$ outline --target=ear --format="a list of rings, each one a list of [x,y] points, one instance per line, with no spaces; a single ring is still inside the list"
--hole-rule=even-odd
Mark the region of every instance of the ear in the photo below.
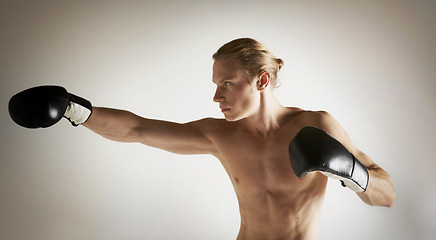
[[[269,72],[263,71],[259,76],[259,78],[257,82],[257,87],[259,91],[265,90],[269,84],[270,82],[270,77],[271,77]]]

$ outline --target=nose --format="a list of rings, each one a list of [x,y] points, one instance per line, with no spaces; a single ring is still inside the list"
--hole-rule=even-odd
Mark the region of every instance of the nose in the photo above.
[[[224,98],[221,91],[220,91],[218,87],[213,98],[213,101],[219,103],[217,102],[221,102],[225,99]]]

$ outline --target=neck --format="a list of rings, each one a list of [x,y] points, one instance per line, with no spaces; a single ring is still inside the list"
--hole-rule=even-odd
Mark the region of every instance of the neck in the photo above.
[[[260,99],[260,103],[258,111],[251,116],[244,119],[242,122],[248,131],[262,135],[267,136],[271,132],[279,128],[282,119],[285,113],[286,108],[281,105],[274,96],[270,90],[266,90],[261,93]]]

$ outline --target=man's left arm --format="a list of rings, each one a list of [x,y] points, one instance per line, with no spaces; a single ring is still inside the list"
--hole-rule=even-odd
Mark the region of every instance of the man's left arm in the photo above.
[[[359,150],[343,127],[327,112],[319,112],[320,116],[319,127],[341,143],[351,154],[366,167],[369,177],[368,185],[365,191],[357,194],[364,202],[372,206],[383,206],[390,207],[393,205],[396,195],[396,193],[392,183],[392,179],[390,175],[373,161],[368,155]]]

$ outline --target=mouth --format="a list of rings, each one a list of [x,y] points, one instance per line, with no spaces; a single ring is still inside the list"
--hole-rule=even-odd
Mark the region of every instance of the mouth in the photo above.
[[[223,113],[228,111],[231,109],[229,108],[221,108],[221,112],[223,112]]]

